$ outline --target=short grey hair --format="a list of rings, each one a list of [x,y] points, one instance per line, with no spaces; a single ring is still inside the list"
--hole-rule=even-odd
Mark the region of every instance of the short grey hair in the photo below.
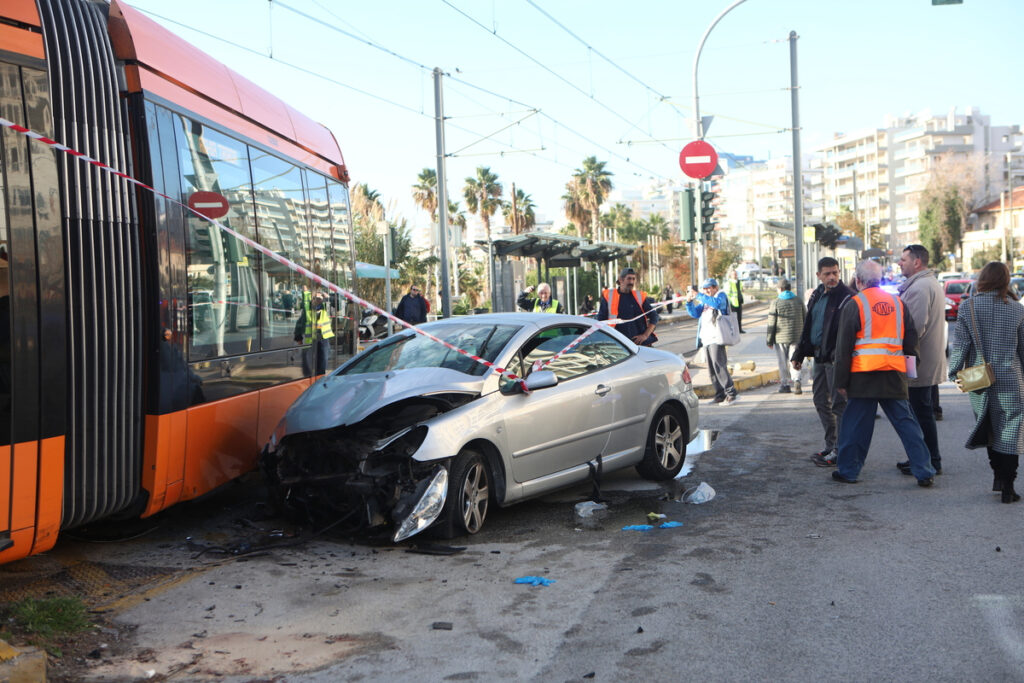
[[[541,282],[537,287],[537,292],[539,296],[542,290],[546,290],[549,293],[551,293],[551,285],[545,282]]]
[[[864,288],[880,285],[882,277],[882,268],[880,264],[867,258],[856,265],[856,278]]]

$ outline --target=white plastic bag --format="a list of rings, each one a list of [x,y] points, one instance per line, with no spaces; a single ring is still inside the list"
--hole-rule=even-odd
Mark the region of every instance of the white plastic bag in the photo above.
[[[698,486],[686,490],[683,496],[684,503],[700,504],[705,503],[713,499],[716,494],[715,490],[705,482],[701,482]]]

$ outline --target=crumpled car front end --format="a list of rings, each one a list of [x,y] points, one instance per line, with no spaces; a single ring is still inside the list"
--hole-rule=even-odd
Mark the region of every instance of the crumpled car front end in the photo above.
[[[479,394],[461,389],[425,395],[389,395],[380,401],[395,400],[365,415],[347,415],[341,421],[356,420],[351,424],[324,427],[310,422],[308,409],[302,414],[302,430],[290,433],[288,424],[300,421],[292,411],[303,411],[301,398],[280,425],[261,454],[261,467],[269,487],[272,504],[289,519],[319,529],[346,532],[394,530],[393,541],[401,541],[429,527],[439,516],[447,494],[447,460],[456,454],[431,454],[431,458],[414,458],[429,433],[431,419],[473,401]],[[324,422],[336,419],[338,414],[324,409]],[[330,402],[330,396],[320,396],[320,402]],[[337,391],[341,401],[349,392]],[[309,390],[315,394],[318,384]]]

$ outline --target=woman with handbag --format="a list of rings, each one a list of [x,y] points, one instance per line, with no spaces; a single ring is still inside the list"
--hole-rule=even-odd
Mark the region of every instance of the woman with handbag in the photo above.
[[[962,390],[968,392],[976,421],[965,446],[970,449],[987,448],[990,465],[994,473],[993,491],[1000,491],[1003,504],[1021,500],[1014,487],[1020,455],[1024,450],[1024,309],[1010,287],[1010,275],[1007,266],[1000,262],[990,262],[980,272],[973,295],[959,309],[955,335],[956,342],[950,359],[949,376]]]

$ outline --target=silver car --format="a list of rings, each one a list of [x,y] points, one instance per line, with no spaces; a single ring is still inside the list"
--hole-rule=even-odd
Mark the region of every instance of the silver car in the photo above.
[[[505,506],[586,480],[600,472],[634,466],[643,477],[659,481],[673,479],[683,466],[687,444],[696,436],[698,404],[684,360],[670,352],[639,346],[604,324],[565,353],[550,359],[597,324],[591,319],[565,315],[514,313],[481,315],[426,323],[420,329],[526,379],[516,382],[431,339],[407,330],[374,345],[310,387],[290,408],[262,453],[261,464],[275,503],[284,513],[319,526],[342,524],[349,528],[392,527],[395,542],[427,529],[444,538],[476,533],[483,527],[491,504]]]

